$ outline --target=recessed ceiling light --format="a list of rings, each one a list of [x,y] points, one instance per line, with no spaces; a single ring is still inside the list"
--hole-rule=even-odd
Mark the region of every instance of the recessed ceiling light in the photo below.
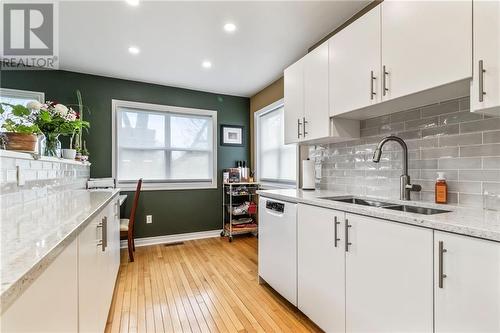
[[[138,47],[132,46],[128,48],[129,53],[136,55],[140,53],[140,49]]]
[[[227,23],[224,25],[224,29],[225,31],[230,33],[235,31],[236,29],[236,25],[232,23]]]
[[[202,62],[202,67],[208,69],[212,67],[212,63],[210,61],[206,60]]]
[[[132,6],[138,6],[139,4],[139,0],[126,0],[127,3]]]

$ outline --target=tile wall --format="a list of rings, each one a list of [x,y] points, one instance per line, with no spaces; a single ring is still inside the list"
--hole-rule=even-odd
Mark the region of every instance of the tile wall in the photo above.
[[[377,164],[372,162],[373,151],[380,139],[391,134],[399,136],[406,141],[409,149],[409,161],[410,175],[413,183],[422,185],[422,193],[412,193],[412,199],[434,202],[434,185],[438,170],[445,172],[449,187],[449,203],[467,206],[481,207],[483,190],[500,194],[500,117],[491,117],[469,112],[469,97],[453,100],[361,121],[361,139],[343,143],[309,146],[309,156],[316,161],[316,188],[340,190],[355,194],[391,198],[399,198],[399,178],[401,174],[402,160],[401,147],[396,143],[388,143],[384,146],[381,162]]]
[[[31,158],[26,158],[27,154],[0,151],[0,202],[1,208],[11,207],[13,205],[24,203],[59,192],[70,189],[82,189],[86,188],[86,182],[90,175],[90,165],[69,161],[47,158],[40,160],[35,160]],[[26,183],[22,186],[18,186],[18,166]]]

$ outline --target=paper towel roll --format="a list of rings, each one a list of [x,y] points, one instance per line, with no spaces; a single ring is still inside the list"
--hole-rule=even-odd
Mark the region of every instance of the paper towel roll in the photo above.
[[[315,188],[315,168],[314,161],[308,159],[302,161],[302,189],[307,190],[314,190]]]

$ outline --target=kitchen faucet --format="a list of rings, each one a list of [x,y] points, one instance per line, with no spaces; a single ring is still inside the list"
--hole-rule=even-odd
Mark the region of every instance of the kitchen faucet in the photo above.
[[[382,152],[382,147],[389,141],[393,141],[397,142],[401,145],[403,152],[403,165],[402,169],[403,173],[400,178],[400,200],[411,200],[410,195],[411,191],[420,192],[422,186],[410,183],[410,177],[408,173],[408,149],[406,144],[403,139],[396,136],[389,136],[382,139],[379,143],[374,153],[373,158],[373,162],[378,163],[380,159]]]

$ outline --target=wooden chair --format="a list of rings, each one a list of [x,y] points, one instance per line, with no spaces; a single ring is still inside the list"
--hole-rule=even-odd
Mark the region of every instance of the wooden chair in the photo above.
[[[124,218],[125,219],[120,219],[120,239],[127,239],[128,247],[129,258],[130,262],[134,262],[134,256],[133,252],[135,251],[134,232],[134,227],[135,217],[139,199],[142,183],[142,178],[138,181],[130,216],[128,219]]]

